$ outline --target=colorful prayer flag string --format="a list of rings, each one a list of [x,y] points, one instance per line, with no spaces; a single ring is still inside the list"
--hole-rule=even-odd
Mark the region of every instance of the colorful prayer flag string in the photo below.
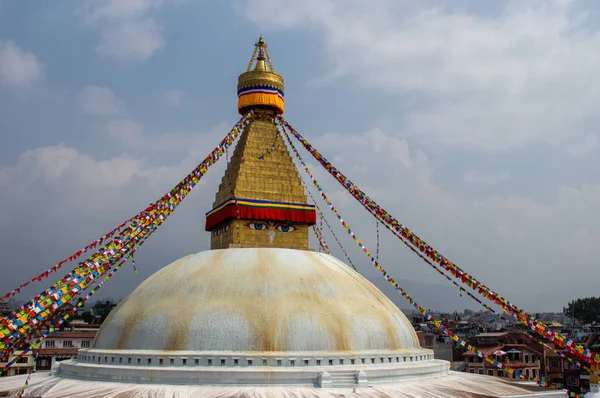
[[[258,156],[258,159],[262,160],[264,159],[266,155],[270,155],[276,149],[276,145],[279,135],[278,131],[276,131],[275,137],[273,142],[270,148],[266,150],[266,152]]]
[[[366,209],[371,209],[382,223],[388,224],[423,254],[448,271],[456,278],[483,296],[501,306],[503,310],[510,312],[517,320],[537,333],[569,351],[570,354],[591,365],[600,364],[600,354],[592,358],[593,352],[559,333],[549,330],[547,326],[474,278],[434,249],[401,223],[369,197],[336,168],[284,119],[281,115],[276,115],[277,121],[282,127],[287,128],[307,151]]]
[[[138,272],[135,261],[133,253],[129,256],[131,259],[132,267],[135,273],[139,273]]]
[[[377,262],[379,260],[380,242],[379,222],[376,218],[376,258]]]
[[[319,216],[320,220],[320,227],[321,235],[325,244],[325,239],[322,233],[323,228],[322,226],[324,222],[336,242],[343,253],[350,266],[357,272],[357,269],[353,262],[335,233],[333,229],[327,220],[324,216],[305,180],[303,176],[300,173],[301,182],[309,196],[315,207]],[[282,133],[286,143],[290,146],[293,151],[296,152],[295,148],[289,137],[284,130]],[[305,168],[306,170],[306,164],[301,163]]]
[[[312,228],[313,232],[318,240],[319,244],[320,250],[327,254],[331,253],[329,248],[320,230],[314,225],[310,228]]]
[[[76,305],[67,313],[58,320],[55,325],[51,326],[46,330],[42,334],[38,339],[5,365],[0,371],[0,375],[5,372],[15,363],[30,351],[35,349],[40,346],[45,339],[65,322],[97,292],[103,285],[109,279],[117,272],[125,261],[123,259],[110,273],[105,276],[103,280],[90,291],[84,298],[80,299]]]
[[[231,145],[251,119],[251,113],[241,119],[205,160],[201,163],[173,189],[138,215],[114,238],[99,249],[97,253],[91,256],[66,276],[6,318],[0,327],[0,349],[12,349],[25,334],[29,334],[43,323],[45,319],[67,303],[79,292],[109,271],[113,264],[119,261],[137,246],[139,247],[167,218],[196,185],[209,168],[223,155],[226,148]]]
[[[33,372],[35,372],[37,361],[37,360],[39,353],[39,348],[38,350],[34,350],[35,356],[34,354],[33,361],[33,365],[32,367],[29,371],[27,377],[21,390],[18,395],[18,398],[22,398],[25,391],[29,384],[30,379]]]
[[[442,270],[434,265],[430,260],[426,258],[414,248],[407,243],[401,236],[397,237],[412,251],[429,265],[437,272],[443,276],[454,285],[458,288],[462,298],[463,292],[487,310],[491,312],[500,319],[508,323],[512,323],[509,319],[486,304],[467,290],[462,287]],[[579,365],[587,371],[594,374],[599,375],[596,371],[591,368],[586,366],[578,361],[573,359],[562,352],[552,347],[545,342],[537,338],[530,333],[524,332],[525,335],[564,359],[572,363]],[[387,225],[383,224],[392,233],[396,235],[398,233],[393,230]]]
[[[72,261],[85,253],[89,250],[94,248],[105,240],[112,236],[123,228],[137,216],[137,215],[120,224],[114,229],[93,242],[86,245],[83,249],[79,250],[68,257],[62,260],[47,270],[24,283],[23,283],[16,288],[2,296],[2,299],[6,299],[20,293],[21,289],[26,287],[32,283],[49,277],[50,274],[57,271],[66,263]]]
[[[291,142],[287,132],[283,131],[286,138],[294,153],[304,168],[304,170],[323,199],[355,242],[387,281],[420,313],[430,322],[443,333],[447,335],[455,341],[487,362],[500,369],[504,370],[518,378],[537,383],[538,385],[555,390],[563,390],[571,397],[580,397],[580,395],[550,384],[539,379],[528,376],[506,365],[491,358],[476,348],[470,345],[444,326],[444,324],[436,319],[426,310],[417,303],[391,276],[380,264],[356,235],[334,206],[322,189],[302,158]]]

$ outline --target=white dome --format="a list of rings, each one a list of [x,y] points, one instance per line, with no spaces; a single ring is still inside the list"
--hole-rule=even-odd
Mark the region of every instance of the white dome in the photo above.
[[[263,248],[242,248],[200,252],[180,259],[152,275],[134,290],[106,319],[94,342],[94,349],[123,350],[225,351],[263,352],[408,350],[420,348],[417,336],[409,321],[399,309],[371,283],[339,260],[329,255],[309,251]]]

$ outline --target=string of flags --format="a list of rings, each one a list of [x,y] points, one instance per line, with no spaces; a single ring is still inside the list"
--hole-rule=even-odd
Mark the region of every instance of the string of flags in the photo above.
[[[28,335],[39,329],[52,315],[57,313],[64,305],[72,300],[80,292],[88,288],[99,278],[107,274],[113,267],[127,256],[132,255],[134,248],[142,245],[151,234],[160,226],[191,191],[212,165],[216,163],[224,153],[226,148],[231,145],[251,119],[252,113],[242,117],[216,148],[189,174],[170,191],[143,211],[130,219],[129,223],[115,229],[109,241],[100,246],[98,250],[52,286],[42,292],[29,302],[5,318],[0,325],[0,350],[11,351]],[[98,240],[96,246],[110,238],[103,239]]]
[[[369,197],[337,169],[281,116],[277,114],[276,121],[281,127],[286,128],[315,159],[366,209],[372,211],[381,222],[390,226],[420,252],[447,271],[454,277],[482,296],[497,304],[505,311],[509,312],[517,320],[528,327],[534,332],[548,339],[589,365],[599,366],[600,362],[600,354],[595,354],[590,350],[561,334],[551,330],[544,324],[482,283],[453,263],[420,238]]]
[[[322,225],[324,222],[329,231],[338,245],[352,269],[358,272],[356,267],[340,241],[335,233],[333,229],[327,220],[324,216],[313,195],[301,174],[300,173],[301,182],[305,190],[308,194],[315,207],[320,219],[320,225],[321,235],[325,244],[325,239],[322,233]],[[283,129],[282,133],[284,137],[286,142],[291,148],[295,153],[297,153],[293,144],[286,132]],[[306,165],[303,164],[303,166],[306,171]]]
[[[458,284],[457,282],[439,268],[435,266],[432,262],[411,246],[401,237],[398,238],[412,251],[429,265],[437,272],[444,277],[460,290],[462,296],[463,292],[487,310],[491,312],[500,319],[506,322],[511,323],[510,319],[490,307],[478,298]],[[563,352],[558,350],[527,332],[524,332],[525,335],[564,359],[581,367],[587,371],[596,375],[600,375],[600,374],[591,368],[568,356]],[[385,227],[392,233],[396,235],[398,233],[391,229],[388,225],[384,224]]]
[[[75,260],[88,251],[96,247],[122,229],[135,218],[135,216],[121,224],[114,229],[93,242],[64,259],[59,262],[52,267],[42,273],[23,283],[16,288],[2,296],[2,299],[7,299],[20,293],[22,289],[26,287],[30,284],[48,278],[53,273],[57,271],[66,263]]]
[[[379,260],[380,242],[380,235],[379,226],[379,222],[377,219],[376,221],[376,260]]]
[[[32,374],[34,371],[36,365],[39,352],[39,350],[35,352],[35,355],[33,359],[34,365],[29,371],[26,379],[25,382],[18,395],[18,398],[22,398],[25,391],[29,384],[30,379]]]
[[[163,223],[206,173],[209,167],[216,163],[251,120],[253,114],[248,114],[241,119],[206,159],[168,193],[139,213],[105,235],[7,294],[3,298],[12,297],[31,283],[47,278],[62,267],[65,263],[79,258],[90,250],[98,250],[49,288],[40,293],[32,300],[5,318],[0,318],[0,349],[13,350],[26,340],[28,346],[1,369],[0,373],[5,371],[30,351],[38,348],[44,339],[66,321],[121,268],[127,258],[131,258],[133,267],[137,271],[133,256],[136,251]],[[600,354],[593,359],[590,351],[561,335],[550,330],[543,324],[475,279],[436,251],[372,200],[333,166],[278,114],[277,119],[288,142],[316,189],[351,237],[387,281],[406,298],[409,303],[446,335],[487,362],[518,377],[554,389],[559,389],[540,380],[529,377],[487,356],[461,339],[413,300],[397,283],[379,263],[379,221],[385,226],[416,254],[449,280],[486,308],[495,313],[492,309],[445,274],[442,268],[480,294],[498,304],[520,322],[526,324],[532,331],[550,339],[587,363],[600,363]],[[325,194],[294,146],[285,128],[308,150],[311,155],[351,193],[377,220],[377,253],[374,257],[347,224]],[[73,301],[90,287],[89,293],[77,301],[76,306],[63,315],[59,315],[65,304]],[[45,325],[49,325],[32,344],[28,339]],[[348,258],[347,254],[334,233],[336,240]],[[278,135],[268,153],[274,150]],[[579,397],[579,394],[570,393],[570,397]]]
[[[270,148],[267,149],[266,152],[258,156],[258,159],[262,160],[264,159],[266,155],[271,155],[274,150],[276,149],[276,145],[278,140],[279,135],[278,131],[277,131],[273,142]]]
[[[358,245],[369,260],[378,270],[381,275],[422,315],[437,328],[457,343],[492,365],[507,372],[517,378],[532,382],[552,390],[564,390],[570,397],[579,398],[580,395],[551,384],[540,379],[531,377],[505,364],[498,361],[472,346],[455,334],[441,322],[437,320],[426,310],[417,303],[391,276],[380,264],[352,230],[347,222],[342,217],[322,189],[297,150],[293,145],[286,131],[284,131],[286,138],[298,160],[302,165],[306,174],[330,209],[333,212],[352,239]]]
[[[319,246],[322,251],[327,254],[331,254],[330,250],[320,230],[314,225],[310,228],[312,228],[313,232],[318,240],[319,242]]]
[[[64,323],[96,293],[103,285],[109,279],[120,269],[125,260],[123,260],[118,264],[116,265],[114,269],[105,276],[103,280],[90,291],[86,296],[79,300],[75,306],[68,312],[61,317],[52,325],[42,332],[42,333],[34,342],[30,344],[20,353],[6,364],[0,371],[0,375],[5,372],[15,363],[29,352],[40,347],[44,340]],[[59,313],[56,313],[55,316],[59,316]]]

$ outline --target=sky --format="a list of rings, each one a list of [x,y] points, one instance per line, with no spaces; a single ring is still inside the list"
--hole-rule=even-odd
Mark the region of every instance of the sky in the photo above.
[[[598,295],[600,196],[599,121],[600,71],[600,6],[593,0],[472,1],[328,0],[287,1],[283,0],[69,0],[54,2],[0,0],[0,290],[2,295],[104,234],[167,192],[214,148],[238,119],[236,104],[237,75],[244,72],[260,33],[264,35],[276,71],[285,77],[286,119],[347,176],[400,221],[452,261],[503,296],[529,311],[559,311],[571,299]],[[158,232],[137,252],[137,274],[127,265],[97,295],[122,299],[147,276],[182,256],[209,248],[209,236],[203,229],[205,212],[209,210],[225,167],[225,160],[215,166]],[[424,308],[479,308],[386,231],[380,231],[380,262]],[[374,253],[377,242],[376,223],[344,190],[312,161],[311,168],[347,223]],[[357,268],[398,304],[403,301],[383,280],[329,212],[325,215]],[[45,280],[19,297],[25,299],[54,282]],[[331,248],[337,246],[330,233],[325,234]],[[341,249],[332,253],[345,260]]]

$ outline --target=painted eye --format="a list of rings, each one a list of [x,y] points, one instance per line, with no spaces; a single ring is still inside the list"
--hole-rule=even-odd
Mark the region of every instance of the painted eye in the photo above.
[[[267,229],[267,225],[264,223],[249,223],[248,226],[250,229],[257,230],[263,230]]]
[[[223,232],[227,232],[229,228],[228,229],[228,225],[225,225],[222,230]]]
[[[217,236],[219,235],[219,230],[215,230],[217,231],[214,231],[214,235]]]
[[[297,229],[293,226],[291,225],[281,224],[276,227],[276,228],[278,231],[285,232],[291,232]]]

